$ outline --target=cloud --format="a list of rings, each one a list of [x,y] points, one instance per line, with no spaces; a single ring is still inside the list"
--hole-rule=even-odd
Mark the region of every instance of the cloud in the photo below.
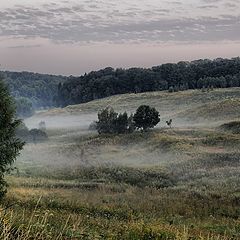
[[[203,6],[199,6],[198,8],[203,9],[211,9],[218,8],[218,6],[214,5],[201,5]]]
[[[34,48],[38,48],[42,46],[41,44],[37,44],[35,45],[23,45],[9,46],[8,49],[19,49]]]
[[[231,14],[232,10],[229,12],[221,10],[219,15],[210,14],[205,16],[200,14],[191,16],[187,18],[185,11],[191,11],[188,5],[184,5],[183,1],[166,1],[160,7],[155,0],[149,1],[145,1],[145,4],[138,4],[135,0],[130,3],[120,4],[116,1],[101,1],[82,1],[81,3],[73,1],[71,4],[67,1],[61,4],[54,2],[41,5],[32,6],[16,5],[11,8],[6,8],[0,11],[1,22],[0,23],[0,37],[23,38],[45,38],[57,43],[61,42],[78,43],[101,42],[111,42],[115,43],[124,42],[161,42],[174,41],[178,42],[191,41],[218,41],[229,40],[233,41],[240,40],[240,16]],[[220,3],[230,8],[240,5],[239,1],[209,0],[201,0],[201,4],[196,7],[199,11],[210,11],[216,8],[222,9]],[[16,46],[15,48],[37,47],[36,46]],[[174,11],[172,5],[176,6]]]
[[[223,0],[202,0],[202,2],[209,3],[218,3],[222,1]]]

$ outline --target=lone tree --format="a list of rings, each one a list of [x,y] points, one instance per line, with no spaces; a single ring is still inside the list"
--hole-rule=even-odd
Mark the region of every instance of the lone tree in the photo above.
[[[142,129],[144,131],[149,130],[147,129],[154,128],[160,121],[160,117],[159,113],[156,109],[146,105],[141,105],[137,110],[133,117],[134,123],[135,121],[135,125],[138,129]]]
[[[19,125],[22,121],[15,119],[15,108],[13,99],[10,96],[8,91],[6,87],[0,78],[0,200],[6,192],[7,185],[4,179],[4,174],[10,170],[13,163],[18,155],[20,150],[22,149],[24,144],[21,140],[16,137],[16,130]]]

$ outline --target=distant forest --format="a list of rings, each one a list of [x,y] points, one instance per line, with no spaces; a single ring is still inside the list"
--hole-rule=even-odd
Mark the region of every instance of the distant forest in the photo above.
[[[25,72],[0,72],[4,77],[5,81],[8,85],[11,92],[17,101],[20,111],[20,115],[26,116],[31,115],[31,105],[33,109],[55,107],[64,107],[68,105],[82,103],[106,97],[117,94],[132,93],[138,93],[150,91],[155,91],[168,90],[169,92],[180,91],[190,89],[213,88],[236,87],[240,87],[240,58],[226,59],[219,58],[214,60],[197,60],[190,62],[180,62],[175,64],[171,63],[164,64],[150,68],[139,68],[121,69],[123,68],[114,69],[110,67],[97,71],[93,71],[78,77],[69,76],[71,77],[58,76]]]
[[[45,74],[41,74],[26,72],[14,72],[6,71],[4,72],[0,72],[0,76],[1,74],[8,87],[12,95],[17,101],[17,105],[23,105],[23,103],[27,104],[31,104],[34,109],[53,107],[55,104],[53,100],[58,88],[58,84],[67,80],[67,77],[50,75]]]
[[[79,77],[69,77],[67,81],[58,85],[58,93],[55,99],[56,105],[62,107],[73,104],[77,104],[87,102],[92,100],[106,97],[117,94],[132,93],[138,93],[152,91],[168,90],[171,92],[190,89],[213,88],[238,87],[240,86],[240,58],[226,59],[219,58],[212,61],[207,59],[203,60],[198,60],[190,62],[180,62],[176,64],[169,63],[145,69],[144,68],[114,69],[110,67],[98,71],[94,71]]]

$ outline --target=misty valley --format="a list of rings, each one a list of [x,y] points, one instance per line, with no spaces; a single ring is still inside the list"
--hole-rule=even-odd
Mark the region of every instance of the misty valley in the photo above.
[[[240,240],[240,0],[35,0],[0,0],[0,240]]]
[[[3,234],[8,234],[9,239],[181,239],[240,239],[239,207],[240,145],[240,124],[239,120],[240,98],[240,88],[223,88],[210,91],[194,90],[176,92],[162,91],[117,95],[86,103],[36,112],[32,117],[24,119],[24,123],[29,130],[41,128],[40,122],[48,138],[27,142],[6,178],[9,185],[8,193],[3,201],[4,215],[1,214]],[[141,105],[148,105],[160,112],[160,121],[155,128],[145,131],[137,130],[128,133],[114,134],[99,134],[96,128],[90,127],[93,122],[98,120],[98,112],[106,107],[111,107],[119,113],[127,112],[129,116]],[[167,124],[172,119],[171,125]]]

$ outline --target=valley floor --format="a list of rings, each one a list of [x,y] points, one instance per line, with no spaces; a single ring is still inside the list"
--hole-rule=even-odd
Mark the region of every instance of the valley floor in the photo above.
[[[171,109],[176,109],[175,104],[179,102],[179,108],[184,105],[185,117],[189,117],[189,122],[184,120],[184,124],[176,124],[182,113],[174,113],[176,125],[171,129],[162,126],[146,133],[137,132],[128,135],[108,136],[99,136],[95,131],[89,131],[84,126],[71,128],[67,127],[48,128],[49,141],[37,144],[27,144],[24,150],[15,165],[16,169],[6,177],[10,186],[1,211],[2,233],[1,238],[6,239],[128,239],[134,240],[141,239],[162,239],[191,240],[195,239],[230,240],[240,239],[240,134],[220,127],[221,123],[238,118],[238,112],[234,112],[240,105],[238,101],[239,89],[233,89],[224,95],[231,95],[234,100],[219,99],[215,96],[224,96],[222,91],[207,94],[207,99],[214,99],[214,104],[203,102],[194,104],[196,93],[179,93],[181,98],[193,96],[193,112],[183,99],[181,104],[177,95],[168,96],[168,102],[172,104],[167,106],[163,118],[169,118]],[[219,108],[217,103],[224,101],[226,105],[219,104],[224,108],[229,108],[230,117],[225,117],[225,113],[217,112],[220,121],[214,121],[210,113],[206,116],[204,124],[197,124],[199,113],[206,114],[210,105],[215,112]],[[151,93],[149,98],[153,104],[164,99],[161,94]],[[90,103],[89,110],[82,115],[83,120],[85,113],[88,120],[96,103]],[[203,93],[197,92],[197,99],[201,99]],[[71,108],[87,108],[86,105]],[[138,104],[133,101],[132,106]]]

